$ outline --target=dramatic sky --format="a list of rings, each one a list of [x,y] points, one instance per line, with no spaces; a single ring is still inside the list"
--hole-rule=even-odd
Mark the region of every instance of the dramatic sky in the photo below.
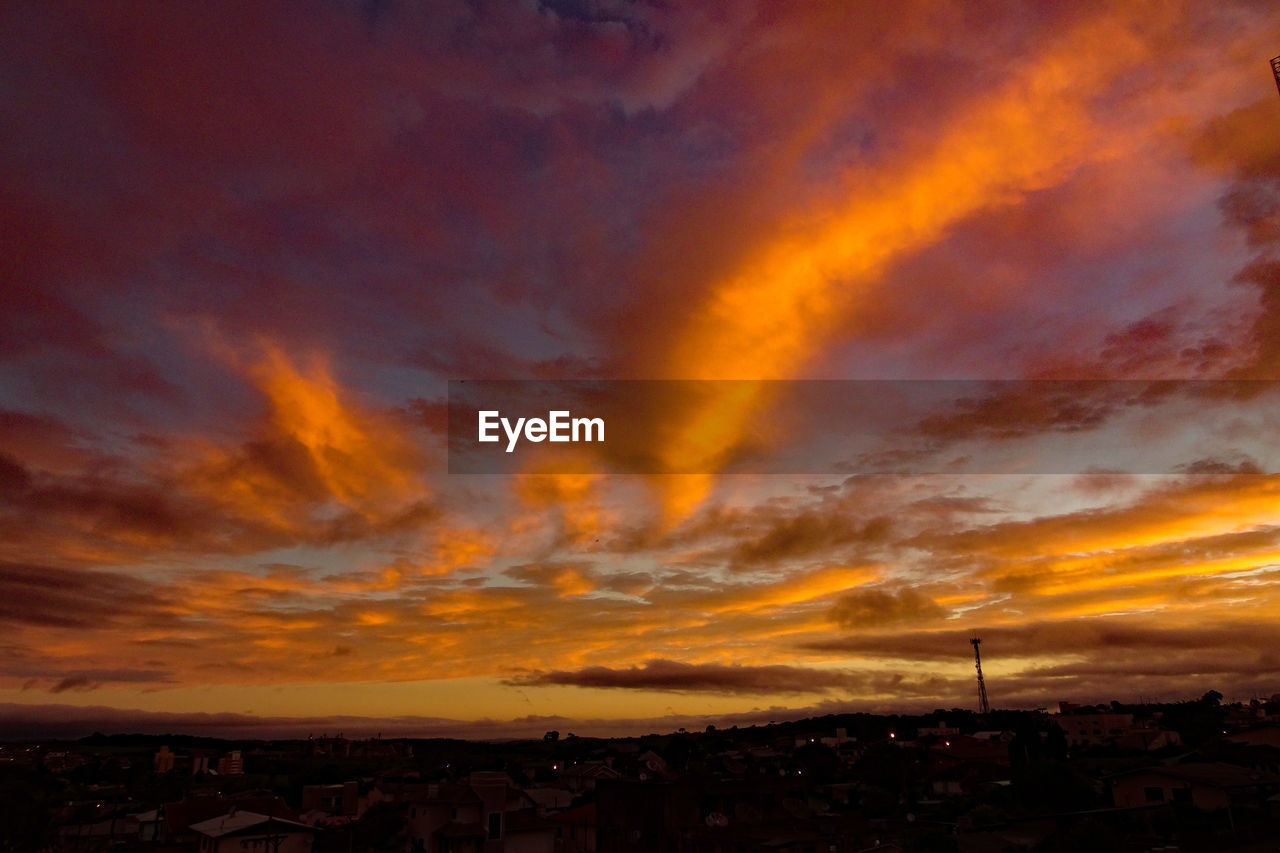
[[[971,636],[981,634],[992,704],[1035,708],[1061,700],[1184,699],[1214,688],[1235,699],[1280,692],[1280,404],[1269,380],[1280,379],[1280,100],[1267,60],[1280,51],[1280,8],[1272,2],[726,2],[248,2],[206,4],[3,3],[0,21],[0,733],[38,720],[110,728],[502,734],[543,731],[626,732],[832,711],[974,706]],[[725,473],[736,452],[798,458],[832,447],[841,394],[816,424],[797,416],[777,384],[723,383],[693,407],[655,392],[633,402],[677,475],[578,473],[449,474],[445,440],[448,379],[763,379],[922,380],[1204,380],[1184,386],[1104,382],[1079,400],[1051,382],[997,383],[886,430],[935,461],[923,472],[875,475],[819,454],[803,475]],[[942,459],[986,460],[948,474]]]

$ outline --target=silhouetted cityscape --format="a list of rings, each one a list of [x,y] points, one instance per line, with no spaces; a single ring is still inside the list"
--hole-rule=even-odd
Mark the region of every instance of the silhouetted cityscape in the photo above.
[[[1280,831],[1280,697],[1230,704],[1213,690],[1196,699],[1162,704],[1071,704],[1033,711],[942,709],[923,715],[842,714],[770,724],[603,739],[550,730],[540,739],[494,741],[398,738],[348,738],[342,733],[316,733],[294,740],[227,740],[179,735],[95,734],[75,741],[11,742],[0,748],[5,820],[0,823],[0,849],[79,853],[167,853],[244,850],[322,853],[624,853],[854,853],[858,851],[1117,851],[1272,850]]]

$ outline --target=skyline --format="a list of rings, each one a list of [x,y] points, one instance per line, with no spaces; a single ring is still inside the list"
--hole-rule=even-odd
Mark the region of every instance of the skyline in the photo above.
[[[515,4],[229,3],[206,9],[14,3],[0,13],[0,94],[13,121],[0,134],[6,242],[0,298],[0,723],[25,715],[227,714],[249,719],[419,719],[486,736],[543,727],[590,733],[652,721],[975,706],[972,637],[978,635],[993,708],[1223,693],[1229,700],[1280,693],[1280,457],[1280,103],[1270,71],[1280,11],[1261,3],[1074,3],[1050,9],[995,3],[649,5],[550,1]],[[535,454],[515,474],[449,474],[448,382],[454,380],[730,380],[691,400],[661,382],[616,401],[611,413],[654,431],[659,473],[615,474],[593,457],[574,474]],[[785,393],[800,380],[974,381],[974,391],[898,412],[885,396],[863,409],[904,446],[877,449],[882,459],[929,460],[922,475],[869,473],[840,452],[850,399],[815,393],[801,407]],[[1097,398],[1064,397],[1036,379],[1098,382]],[[1185,382],[1186,393],[1129,393],[1136,380]],[[730,474],[740,459],[768,462],[796,474]]]

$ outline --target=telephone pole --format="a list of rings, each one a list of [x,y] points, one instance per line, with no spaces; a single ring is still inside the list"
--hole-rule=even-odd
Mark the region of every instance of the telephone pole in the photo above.
[[[979,647],[981,642],[980,638],[974,637],[970,641],[973,646],[975,655],[975,665],[977,676],[978,691],[981,713],[985,715],[989,714],[990,709],[986,690],[982,671],[980,653]]]

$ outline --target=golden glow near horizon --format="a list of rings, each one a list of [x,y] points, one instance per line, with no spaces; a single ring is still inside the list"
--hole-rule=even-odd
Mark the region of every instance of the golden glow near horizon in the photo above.
[[[1011,472],[1032,452],[1059,453],[1077,475],[747,476],[724,474],[741,455],[796,452],[779,378],[1280,378],[1277,258],[1280,107],[1262,56],[1280,13],[1251,4],[1123,4],[993,13],[964,5],[744,4],[716,11],[627,9],[663,49],[543,10],[469,19],[478,37],[462,46],[411,15],[376,33],[335,8],[300,22],[288,7],[261,9],[261,43],[172,11],[122,30],[90,9],[61,17],[32,9],[8,32],[37,109],[0,146],[14,243],[0,305],[0,718],[42,705],[106,714],[227,714],[304,726],[306,718],[400,718],[395,731],[624,730],[852,707],[891,710],[973,704],[970,635],[979,631],[992,704],[1035,707],[1066,699],[1278,692],[1280,527],[1274,394],[1264,387],[1190,397],[1048,404],[1026,388],[899,430],[958,471],[976,448],[995,448]],[[448,474],[444,387],[449,378],[730,379],[686,400],[638,391],[631,415],[653,432],[657,474],[564,473],[549,453],[509,476]],[[1097,447],[1168,446],[1172,473],[1113,471],[1112,457],[1078,458]],[[114,56],[91,76],[68,56]],[[1195,419],[1206,410],[1230,411],[1211,429]]]

